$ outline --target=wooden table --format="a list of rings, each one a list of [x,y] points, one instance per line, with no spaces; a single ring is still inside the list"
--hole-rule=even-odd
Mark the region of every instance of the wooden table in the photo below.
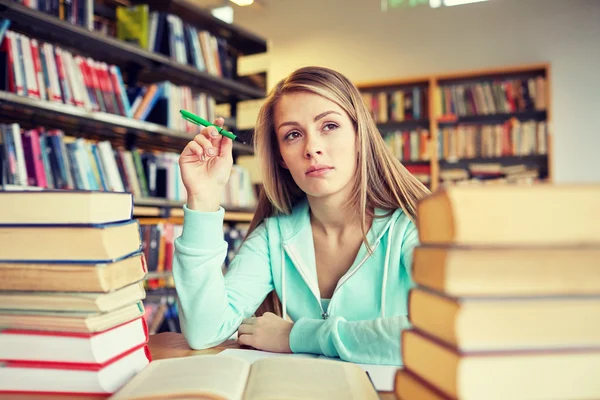
[[[169,332],[166,332],[150,336],[148,346],[152,355],[153,360],[169,358],[183,357],[201,354],[217,354],[228,348],[237,349],[241,347],[234,341],[227,341],[218,346],[204,350],[192,350],[182,334]],[[103,397],[76,396],[70,395],[66,396],[60,395],[28,395],[0,394],[0,399],[32,400],[97,400]],[[389,392],[379,392],[380,400],[396,400],[395,394]]]

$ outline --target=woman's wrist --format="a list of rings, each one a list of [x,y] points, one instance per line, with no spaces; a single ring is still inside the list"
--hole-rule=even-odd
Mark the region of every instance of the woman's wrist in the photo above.
[[[196,211],[205,212],[215,212],[219,210],[220,206],[220,199],[211,198],[204,198],[193,196],[189,196],[186,203],[188,209]]]

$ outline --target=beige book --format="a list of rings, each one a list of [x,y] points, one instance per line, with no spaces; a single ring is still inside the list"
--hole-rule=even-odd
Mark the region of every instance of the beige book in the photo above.
[[[561,247],[546,248],[538,247],[514,247],[508,248],[445,246],[418,246],[414,251],[412,273],[414,281],[418,284],[452,296],[484,296],[488,297],[550,295],[600,295],[600,268],[598,268],[600,257],[600,246],[586,249]]]
[[[73,332],[90,333],[104,331],[143,316],[144,312],[144,306],[141,301],[136,303],[128,305],[106,313],[96,312],[55,311],[29,310],[0,310],[0,326],[12,329],[31,330],[42,330],[60,332]]]
[[[141,280],[146,276],[147,268],[144,254],[140,252],[129,257],[113,262],[88,263],[78,262],[49,263],[39,262],[0,262],[0,290],[7,291],[87,292],[110,292]]]
[[[402,353],[405,367],[448,397],[455,399],[517,400],[534,399],[556,400],[561,399],[600,399],[600,381],[597,376],[600,369],[600,349],[581,349],[570,351],[477,352],[460,354],[454,347],[444,345],[413,330],[404,330],[402,334]]]
[[[0,292],[0,310],[31,310],[64,311],[108,312],[130,304],[136,303],[144,299],[146,295],[143,281],[139,281],[119,289],[107,292],[57,292],[35,291],[8,291]]]
[[[313,359],[279,357],[263,359],[250,364],[247,360],[221,355],[200,355],[188,357],[168,359],[154,361],[140,372],[110,399],[138,400],[170,398],[246,400],[305,399],[350,400],[354,399],[375,400],[379,397],[364,371],[355,364],[336,361]]]
[[[437,192],[420,201],[417,207],[419,238],[422,244],[441,244],[507,246],[586,246],[600,245],[600,185],[561,185],[539,184],[531,186],[520,185],[476,186],[454,186]]]
[[[61,262],[90,262],[101,263],[121,259],[139,251],[141,244],[139,229],[139,223],[136,219],[124,222],[105,225],[79,226],[20,226],[16,227],[0,226],[0,259],[4,262],[16,261]]]
[[[100,224],[131,220],[132,208],[132,195],[128,193],[102,192],[96,191],[56,191],[30,190],[28,191],[6,191],[0,193],[0,224]]]
[[[504,298],[476,297],[455,298],[420,288],[412,288],[409,295],[408,308],[410,320],[414,327],[447,344],[463,352],[484,351],[512,351],[564,349],[600,348],[600,296],[540,296]]]
[[[438,391],[430,386],[411,372],[405,369],[402,369],[397,371],[395,378],[395,384],[394,391],[398,400],[448,400],[448,398]]]

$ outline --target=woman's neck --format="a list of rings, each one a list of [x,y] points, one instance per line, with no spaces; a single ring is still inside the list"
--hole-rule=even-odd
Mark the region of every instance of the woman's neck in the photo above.
[[[341,196],[334,195],[320,198],[308,196],[308,200],[311,212],[311,221],[313,228],[317,228],[328,236],[333,235],[338,236],[342,236],[351,229],[360,229],[360,214],[351,209],[347,205],[346,196]]]

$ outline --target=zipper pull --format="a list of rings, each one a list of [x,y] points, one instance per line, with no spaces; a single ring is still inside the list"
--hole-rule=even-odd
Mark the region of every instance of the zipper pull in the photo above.
[[[322,317],[324,320],[328,319],[329,315],[327,312],[323,312],[322,315]]]

